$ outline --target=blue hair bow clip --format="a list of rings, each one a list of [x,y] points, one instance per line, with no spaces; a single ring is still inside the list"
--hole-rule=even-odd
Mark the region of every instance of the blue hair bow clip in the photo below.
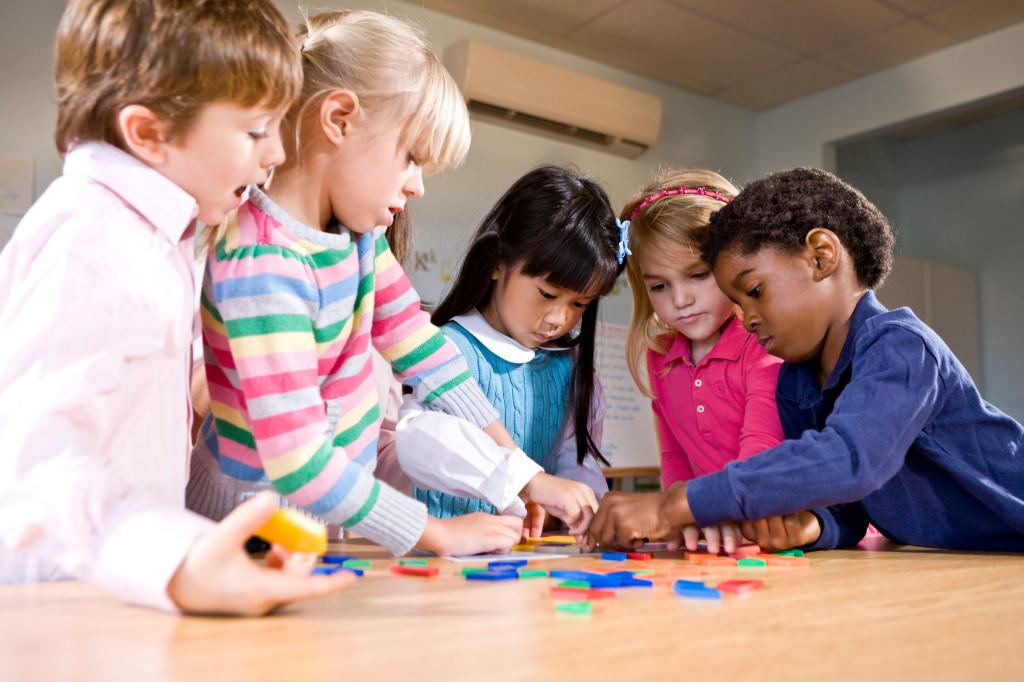
[[[631,220],[620,221],[617,217],[615,221],[620,233],[620,237],[618,245],[617,259],[619,264],[621,265],[626,255],[632,255],[632,253],[628,247],[628,228]]]

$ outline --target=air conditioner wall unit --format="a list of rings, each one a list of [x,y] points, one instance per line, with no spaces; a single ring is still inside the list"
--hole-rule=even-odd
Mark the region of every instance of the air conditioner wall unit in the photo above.
[[[462,91],[471,112],[488,120],[635,159],[657,141],[661,123],[661,98],[650,94],[474,41],[465,40],[449,45],[444,54],[445,64]]]

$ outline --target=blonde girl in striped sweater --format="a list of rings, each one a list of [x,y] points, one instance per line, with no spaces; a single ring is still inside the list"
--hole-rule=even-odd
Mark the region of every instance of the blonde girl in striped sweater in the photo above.
[[[386,243],[384,232],[410,198],[423,196],[423,175],[463,161],[470,139],[468,113],[456,86],[417,31],[403,21],[374,12],[329,12],[310,19],[299,35],[304,73],[303,91],[281,125],[288,158],[266,188],[249,187],[247,201],[217,230],[208,259],[201,300],[206,369],[212,412],[203,425],[193,454],[187,506],[217,520],[251,491],[271,487],[290,502],[330,523],[348,528],[400,555],[415,547],[439,554],[468,554],[510,549],[521,537],[522,519],[478,513],[446,521],[427,517],[426,506],[373,478],[381,413],[371,363],[371,344],[391,365],[394,372],[429,408],[461,417],[484,429],[498,444],[515,447],[458,352],[420,310],[420,300]],[[533,500],[583,532],[597,504],[591,490],[582,484],[550,477],[532,490]]]

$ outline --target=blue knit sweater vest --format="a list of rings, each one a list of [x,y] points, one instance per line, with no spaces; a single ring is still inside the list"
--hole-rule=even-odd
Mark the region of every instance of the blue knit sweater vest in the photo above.
[[[547,351],[539,349],[531,362],[519,364],[508,361],[494,354],[477,339],[457,323],[449,322],[441,329],[466,358],[470,370],[490,402],[497,410],[503,424],[519,447],[548,473],[553,473],[567,406],[573,361],[573,351]],[[448,518],[478,511],[496,513],[493,505],[478,499],[458,497],[437,491],[423,490],[414,485],[414,497],[427,504],[429,513],[436,518]]]

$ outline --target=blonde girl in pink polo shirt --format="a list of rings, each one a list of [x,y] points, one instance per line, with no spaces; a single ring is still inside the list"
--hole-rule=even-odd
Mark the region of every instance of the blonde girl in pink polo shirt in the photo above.
[[[708,265],[700,259],[700,245],[712,213],[736,196],[737,189],[719,174],[704,170],[672,170],[639,189],[622,209],[620,255],[626,256],[626,271],[633,294],[633,312],[627,343],[627,361],[638,388],[652,400],[660,447],[662,486],[717,471],[733,460],[744,459],[777,445],[783,438],[774,396],[780,359],[767,355],[754,336],[744,330],[738,309],[718,287]],[[740,538],[736,526],[703,529],[710,551],[717,551],[720,542],[731,552]],[[688,548],[696,549],[700,529],[691,526],[680,530]]]

